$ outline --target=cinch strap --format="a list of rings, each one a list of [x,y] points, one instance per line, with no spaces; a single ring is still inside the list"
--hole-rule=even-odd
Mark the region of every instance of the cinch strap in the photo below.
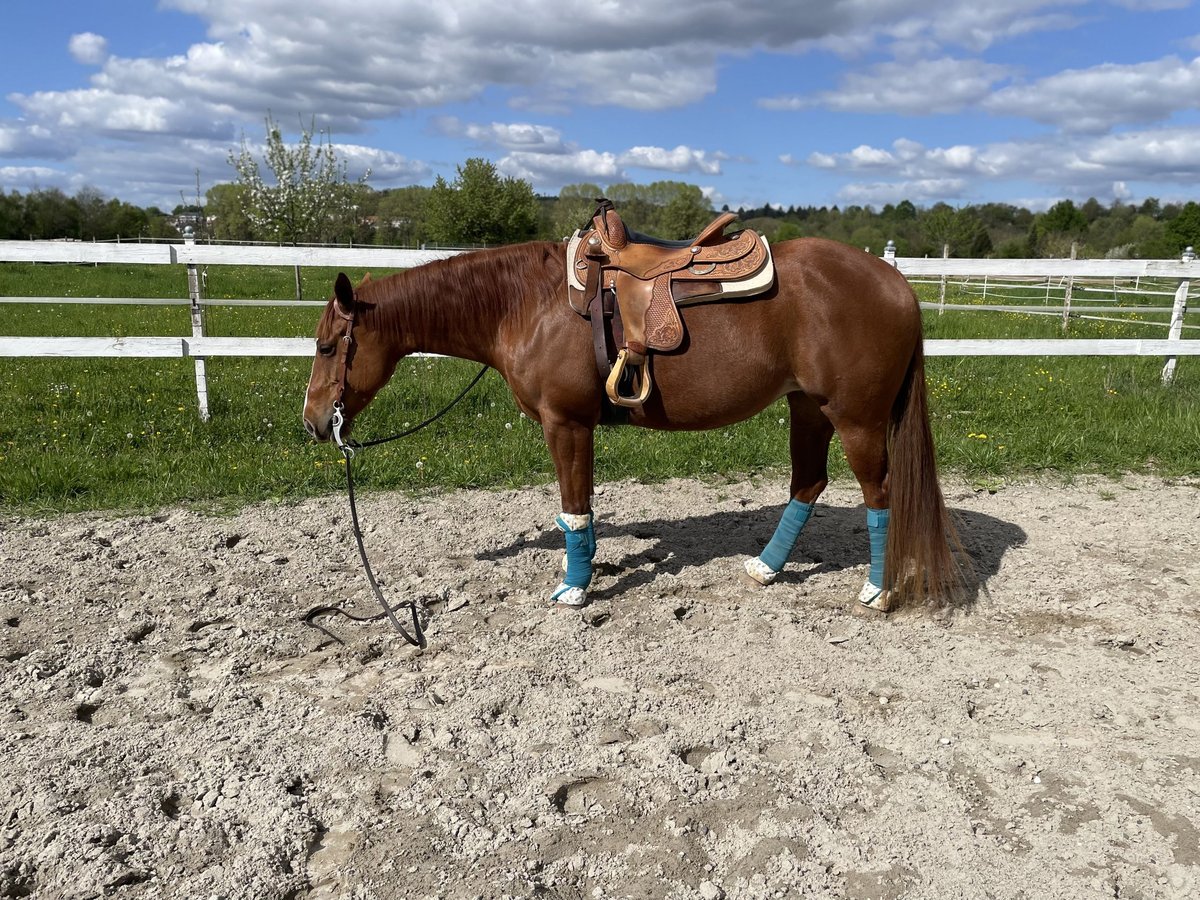
[[[761,561],[776,572],[782,570],[797,542],[802,529],[813,511],[815,505],[792,499],[785,509],[773,537],[760,555]]]
[[[567,571],[562,583],[570,587],[586,589],[592,580],[593,572],[592,562],[596,551],[596,543],[593,518],[590,513],[585,516],[564,514],[555,517],[555,525],[565,533],[566,547]],[[581,521],[586,518],[586,525]]]
[[[873,586],[882,589],[884,585],[884,564],[890,516],[890,509],[875,509],[867,507],[867,521],[870,543],[871,563],[869,575],[869,581]]]

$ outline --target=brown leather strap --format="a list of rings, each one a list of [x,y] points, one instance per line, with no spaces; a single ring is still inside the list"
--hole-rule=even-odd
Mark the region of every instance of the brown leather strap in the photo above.
[[[602,380],[606,380],[611,370],[606,319],[603,298],[605,292],[597,291],[589,304],[588,313],[591,324],[594,354],[598,371]]]
[[[354,308],[347,314],[335,301],[334,313],[345,322],[344,332],[338,343],[337,354],[337,365],[335,378],[336,394],[335,404],[343,404],[346,387],[346,380],[348,367],[353,346],[353,330],[355,322]]]
[[[610,291],[599,290],[589,304],[588,311],[592,329],[593,347],[598,371],[602,384],[608,380],[616,354],[616,348],[624,344],[624,333],[619,310]],[[615,425],[628,423],[631,410],[612,404],[605,391],[601,390],[601,425]]]

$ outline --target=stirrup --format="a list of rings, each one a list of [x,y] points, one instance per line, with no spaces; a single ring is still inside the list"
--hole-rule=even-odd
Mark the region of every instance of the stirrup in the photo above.
[[[643,359],[642,363],[632,364],[637,367],[640,384],[639,394],[635,397],[627,397],[619,393],[619,384],[628,362],[629,349],[620,350],[611,372],[606,382],[606,392],[609,398],[615,405],[628,408],[640,408],[648,397],[652,387],[647,368],[647,359]]]

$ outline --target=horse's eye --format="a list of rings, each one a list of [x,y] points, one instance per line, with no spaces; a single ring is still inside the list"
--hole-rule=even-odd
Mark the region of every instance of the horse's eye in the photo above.
[[[322,356],[329,357],[334,355],[336,348],[336,344],[318,344],[317,349],[318,354]]]

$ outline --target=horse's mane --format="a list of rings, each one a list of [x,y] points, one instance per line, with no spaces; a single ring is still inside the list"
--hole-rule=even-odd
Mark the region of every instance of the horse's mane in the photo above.
[[[538,306],[558,289],[559,276],[547,278],[547,261],[560,245],[550,242],[533,242],[465,253],[361,284],[356,295],[366,306],[363,324],[392,332],[413,329],[435,329],[444,334],[459,330],[469,330],[506,320]]]

